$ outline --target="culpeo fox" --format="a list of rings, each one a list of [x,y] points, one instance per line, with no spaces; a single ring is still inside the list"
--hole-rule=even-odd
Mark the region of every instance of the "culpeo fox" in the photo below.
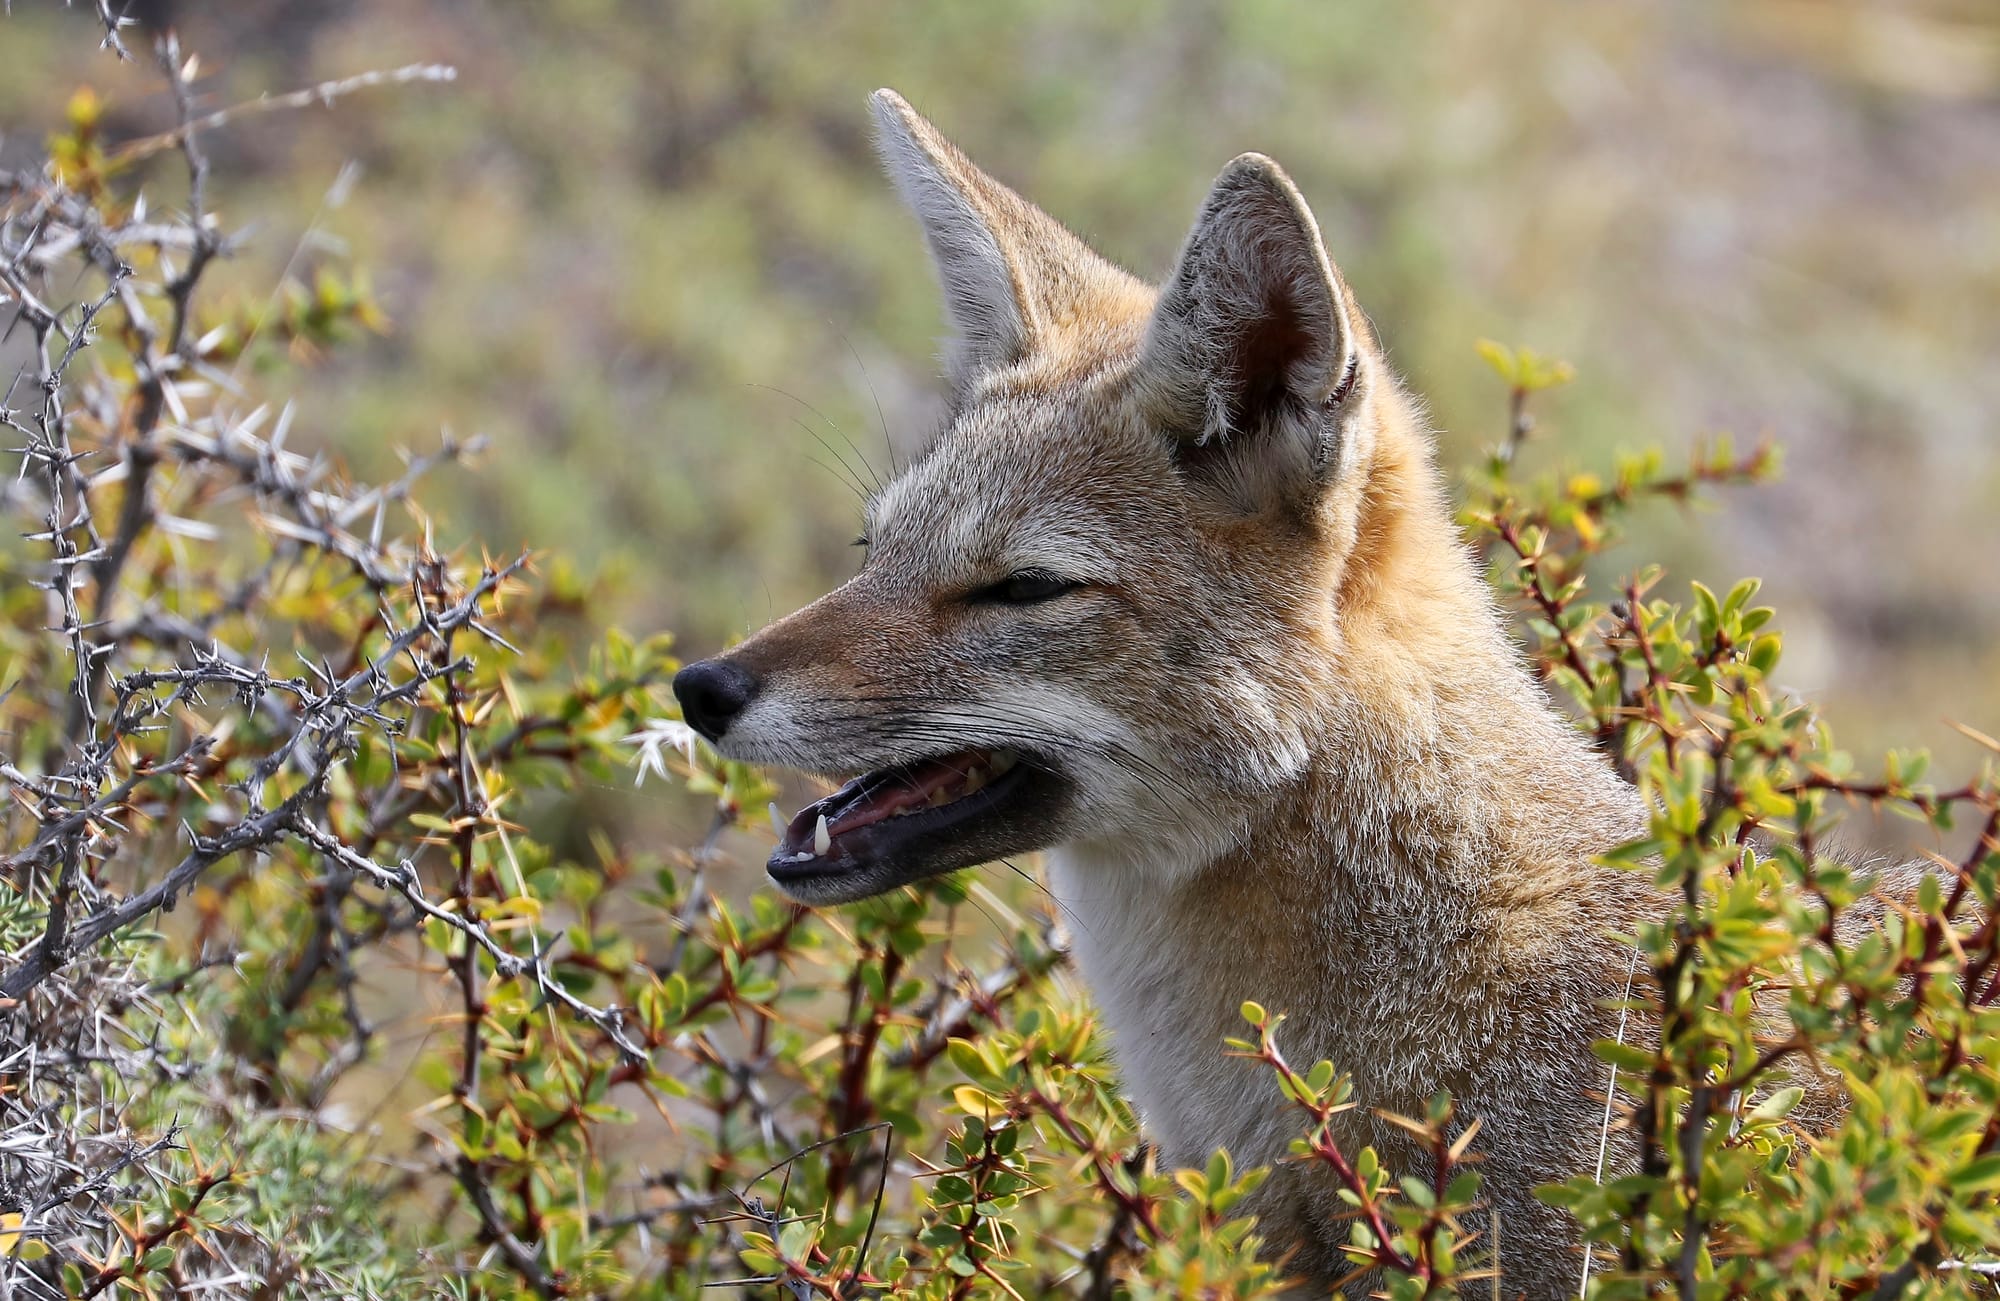
[[[1044,849],[1052,889],[1070,914],[1075,956],[1106,1017],[1127,1087],[1168,1161],[1196,1164],[1221,1145],[1242,1162],[1278,1165],[1255,1206],[1274,1251],[1299,1246],[1288,1268],[1322,1283],[1343,1275],[1348,1225],[1329,1179],[1285,1157],[1297,1125],[1262,1076],[1222,1053],[1247,998],[1287,1011],[1288,1052],[1353,1070],[1360,1108],[1343,1116],[1345,1144],[1374,1143],[1392,1168],[1415,1168],[1408,1137],[1368,1109],[1415,1114],[1441,1088],[1477,1118],[1509,1295],[1574,1293],[1581,1271],[1569,1223],[1530,1190],[1592,1166],[1600,1139],[1606,1069],[1590,1054],[1627,982],[1629,952],[1607,937],[1647,908],[1644,883],[1591,862],[1644,827],[1641,801],[1551,705],[1528,671],[1455,527],[1424,427],[1327,254],[1307,204],[1275,162],[1244,154],[1215,181],[1175,267],[1157,291],[1102,259],[1051,218],[979,170],[893,92],[873,96],[882,153],[925,234],[945,291],[950,417],[932,447],[868,505],[866,562],[855,579],[720,657],[689,666],[674,681],[688,721],[730,757],[856,778],[794,818],[768,872],[786,894],[813,905],[848,901],[1003,856]]]

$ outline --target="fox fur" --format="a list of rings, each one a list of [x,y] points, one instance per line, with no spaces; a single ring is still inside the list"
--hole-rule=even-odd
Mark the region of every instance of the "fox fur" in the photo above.
[[[1293,1061],[1329,1059],[1353,1075],[1359,1107],[1338,1118],[1343,1145],[1375,1144],[1391,1168],[1415,1168],[1411,1138],[1373,1112],[1416,1114],[1443,1088],[1482,1126],[1477,1143],[1509,1297],[1575,1294],[1581,1272],[1573,1225],[1530,1191],[1597,1161],[1608,1079],[1590,1044],[1613,1034],[1631,954],[1611,938],[1653,907],[1646,883],[1592,861],[1644,829],[1642,801],[1555,707],[1531,673],[1455,523],[1424,423],[1327,253],[1310,209],[1277,163],[1249,153],[1228,164],[1206,198],[1175,266],[1157,289],[1110,264],[1042,211],[981,171],[892,91],[873,97],[883,155],[927,242],[945,293],[950,418],[934,443],[869,505],[867,561],[854,579],[728,654],[756,689],[717,740],[732,757],[844,775],[965,747],[1016,747],[1047,772],[1052,793],[1029,825],[981,831],[962,860],[1045,848],[1049,884],[1068,916],[1076,961],[1106,1021],[1126,1088],[1167,1162],[1198,1163],[1222,1146],[1240,1163],[1276,1166],[1253,1206],[1288,1271],[1320,1287],[1344,1275],[1348,1224],[1326,1171],[1287,1158],[1299,1124],[1265,1074],[1223,1053],[1247,998],[1288,1014],[1281,1041]],[[1026,570],[1066,582],[1059,598],[1008,606],[969,597]],[[811,903],[866,894],[888,878],[786,886]]]

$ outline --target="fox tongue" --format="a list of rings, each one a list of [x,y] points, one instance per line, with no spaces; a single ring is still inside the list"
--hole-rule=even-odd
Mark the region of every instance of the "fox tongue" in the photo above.
[[[967,769],[963,756],[924,765],[916,769],[899,772],[887,783],[873,789],[864,786],[856,799],[830,820],[829,829],[835,835],[928,805],[934,795],[964,781]]]
[[[813,844],[819,818],[826,818],[829,834],[836,836],[930,804],[935,796],[965,784],[971,771],[987,758],[983,751],[967,751],[908,767],[864,775],[801,811],[787,827],[786,847],[800,849]]]

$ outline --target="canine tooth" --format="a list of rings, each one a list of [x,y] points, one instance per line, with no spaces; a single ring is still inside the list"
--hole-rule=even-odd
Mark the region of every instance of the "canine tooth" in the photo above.
[[[777,805],[772,801],[767,806],[768,812],[773,830],[781,842],[787,837],[788,829],[786,822],[781,816]]]
[[[998,777],[1011,769],[1016,761],[1012,752],[1001,751],[993,755],[990,762],[993,775]]]
[[[825,815],[821,814],[818,818],[815,826],[813,846],[815,855],[823,856],[830,850],[831,844],[830,830]]]
[[[927,800],[927,807],[940,807],[953,801],[947,790],[940,788],[932,792]]]

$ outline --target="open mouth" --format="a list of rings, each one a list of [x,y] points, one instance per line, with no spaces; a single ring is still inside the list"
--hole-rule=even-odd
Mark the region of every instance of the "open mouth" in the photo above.
[[[1018,752],[1001,749],[967,749],[863,774],[783,822],[773,804],[771,817],[781,840],[766,865],[774,884],[807,903],[839,902],[866,897],[918,879],[1041,846],[1033,829],[1036,808],[1052,814],[1056,784],[1052,774]]]

